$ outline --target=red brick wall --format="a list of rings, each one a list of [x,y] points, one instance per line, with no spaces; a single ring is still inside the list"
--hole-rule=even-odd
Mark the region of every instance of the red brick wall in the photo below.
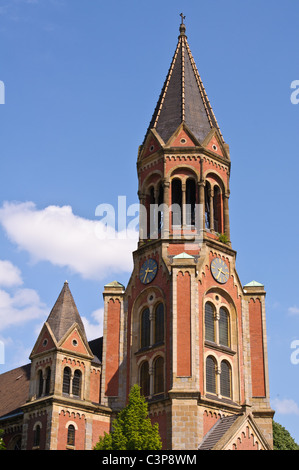
[[[252,393],[253,397],[265,397],[265,381],[264,358],[263,337],[262,324],[262,320],[261,303],[259,299],[255,300],[251,299],[249,303],[249,315],[250,337],[251,361],[252,385]]]
[[[157,414],[152,415],[154,416],[150,416],[152,425],[153,424],[158,423],[159,427],[159,432],[161,439],[162,443],[162,447],[163,449],[167,449],[167,416],[165,411],[162,411],[164,412]]]
[[[101,375],[99,371],[92,370],[90,376],[90,400],[95,403],[100,403],[100,391]]]
[[[232,450],[259,450],[257,444],[255,443],[254,436],[250,434],[250,431],[248,426],[246,429],[246,435],[243,431],[241,435],[241,436],[237,438],[234,444],[234,449]]]
[[[203,415],[203,435],[205,436],[207,433],[221,417],[220,414],[210,411],[209,412],[206,410]]]
[[[104,432],[109,433],[110,431],[110,424],[106,422],[97,421],[93,421],[92,436],[92,447],[94,447],[99,440],[100,435],[101,436],[104,436]]]
[[[110,299],[108,306],[107,331],[107,339],[106,362],[106,392],[105,392],[107,396],[118,396],[119,374],[119,347],[120,325],[120,317],[121,305],[118,299],[114,300]]]
[[[79,416],[78,414],[67,412],[62,411],[59,415],[59,424],[57,444],[57,450],[66,450],[67,446],[67,438],[68,428],[67,424],[71,421],[71,422],[76,424],[77,428],[75,432],[75,446],[76,450],[85,450],[85,419],[84,415]]]
[[[179,272],[177,279],[177,376],[191,376],[191,298],[191,290],[190,275],[187,271],[186,273]]]

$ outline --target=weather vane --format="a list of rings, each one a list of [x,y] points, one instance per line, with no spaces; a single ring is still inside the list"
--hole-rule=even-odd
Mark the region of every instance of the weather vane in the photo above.
[[[180,14],[181,18],[181,24],[184,24],[184,19],[186,18],[183,14],[183,13]]]

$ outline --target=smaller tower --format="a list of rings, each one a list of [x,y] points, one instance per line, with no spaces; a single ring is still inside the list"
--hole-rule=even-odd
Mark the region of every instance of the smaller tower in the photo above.
[[[24,413],[22,445],[22,449],[60,450],[67,449],[90,450],[104,430],[108,432],[110,425],[110,411],[100,406],[101,358],[101,341],[88,342],[83,324],[67,282],[65,282],[56,302],[43,326],[30,356],[31,364],[31,372],[28,402],[23,408]]]

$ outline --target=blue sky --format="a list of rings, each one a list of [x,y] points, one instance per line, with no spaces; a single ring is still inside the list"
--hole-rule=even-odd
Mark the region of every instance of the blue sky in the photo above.
[[[5,86],[5,104],[0,106],[0,338],[5,350],[5,363],[0,365],[0,373],[26,363],[37,336],[66,279],[69,283],[90,340],[101,334],[103,308],[102,293],[104,284],[116,279],[126,285],[132,266],[131,251],[136,247],[136,240],[120,238],[105,245],[94,235],[99,223],[94,211],[99,204],[110,204],[117,209],[118,196],[125,196],[127,207],[137,202],[137,184],[136,163],[138,147],[143,139],[176,47],[181,10],[185,13],[188,41],[225,140],[230,146],[232,164],[230,210],[232,244],[237,253],[237,267],[242,284],[255,280],[264,283],[267,293],[267,328],[271,398],[277,419],[299,443],[299,389],[298,384],[299,350],[298,245],[299,229],[298,208],[298,166],[299,104],[291,103],[291,83],[299,79],[298,60],[298,33],[299,4],[294,0],[276,1],[202,0],[103,1],[94,0],[0,0],[0,80]]]

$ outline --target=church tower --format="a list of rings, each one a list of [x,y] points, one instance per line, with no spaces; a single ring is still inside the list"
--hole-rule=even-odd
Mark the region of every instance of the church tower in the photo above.
[[[107,285],[104,292],[105,310],[103,348],[102,403],[116,410],[123,406],[132,386],[137,382],[149,404],[150,416],[153,422],[158,422],[164,449],[176,449],[219,448],[223,449],[272,448],[272,412],[270,406],[265,315],[265,291],[263,285],[254,281],[243,286],[236,271],[236,255],[231,242],[229,217],[230,171],[231,165],[229,147],[224,140],[188,44],[183,15],[177,46],[163,87],[143,142],[138,151],[137,169],[139,186],[138,193],[140,204],[140,235],[137,249],[133,254],[134,268],[126,289],[117,282]]]

